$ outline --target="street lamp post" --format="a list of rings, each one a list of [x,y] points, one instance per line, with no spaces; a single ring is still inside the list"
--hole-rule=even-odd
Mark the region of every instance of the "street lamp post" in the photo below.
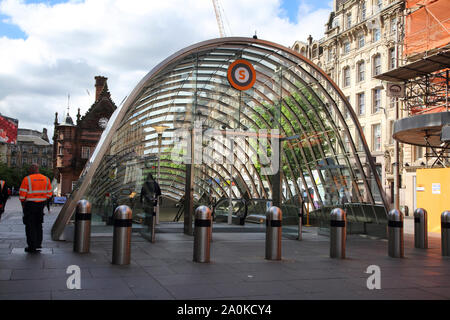
[[[157,175],[158,185],[160,182],[160,165],[161,151],[162,139],[162,135],[165,130],[169,128],[168,126],[162,125],[153,125],[152,128],[157,132],[158,136],[158,168]],[[159,199],[158,199],[157,203],[156,224],[159,224]]]
[[[230,226],[232,223],[233,206],[232,201],[232,186],[233,180],[234,152],[234,140],[232,139],[230,139],[230,145],[231,143],[230,150],[231,155],[230,160],[231,158],[230,166],[230,170],[229,199],[229,209],[227,222]]]

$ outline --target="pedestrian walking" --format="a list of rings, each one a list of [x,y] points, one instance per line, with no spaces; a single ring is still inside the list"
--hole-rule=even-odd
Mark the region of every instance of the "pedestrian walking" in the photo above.
[[[42,246],[43,231],[42,226],[44,214],[44,208],[48,200],[52,195],[51,183],[49,178],[39,173],[39,166],[36,164],[31,164],[29,171],[30,175],[26,176],[22,181],[19,192],[19,199],[21,202],[23,210],[23,222],[25,226],[26,235],[28,247],[24,249],[26,252],[33,253],[37,252]]]
[[[0,180],[0,220],[2,215],[5,210],[6,203],[9,197],[9,194],[7,185],[5,180]]]
[[[161,194],[160,186],[154,179],[151,173],[149,173],[146,180],[143,185],[141,191],[140,197],[140,201],[143,205],[143,207],[145,214],[145,224],[150,225],[152,219],[152,215],[154,211],[156,206],[157,206],[158,198]]]

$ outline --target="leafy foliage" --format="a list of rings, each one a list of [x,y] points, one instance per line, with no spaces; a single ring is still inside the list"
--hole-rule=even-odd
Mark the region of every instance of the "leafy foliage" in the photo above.
[[[15,189],[19,189],[22,181],[24,177],[26,177],[29,173],[29,165],[27,164],[20,168],[16,167],[11,168],[4,163],[0,163],[0,179],[5,181],[9,187],[14,187]],[[53,180],[53,170],[50,168],[40,168],[40,173],[46,176],[51,180]]]
[[[283,161],[283,171],[288,178],[294,178],[299,176],[299,170],[305,172],[308,165],[313,168],[317,165],[316,160],[320,161],[323,157],[320,151],[320,145],[324,154],[327,155],[330,147],[326,142],[324,138],[324,131],[327,131],[331,141],[334,142],[334,134],[329,125],[329,121],[323,111],[323,107],[312,95],[309,91],[299,85],[298,91],[294,92],[288,97],[284,98],[280,107],[280,102],[273,106],[268,103],[263,103],[263,107],[259,106],[254,109],[260,116],[253,115],[252,117],[258,128],[251,128],[256,130],[261,129],[277,128],[277,118],[279,118],[280,127],[282,131],[287,137],[296,135],[300,135],[298,139],[291,140],[292,151],[289,150],[289,143],[283,142],[282,147],[285,152],[286,157]],[[288,163],[292,169],[292,173],[295,177],[291,177],[291,173],[288,167]],[[298,166],[295,161],[294,157],[299,160]],[[258,171],[261,167],[257,165]],[[271,154],[271,150],[269,150],[269,155]]]

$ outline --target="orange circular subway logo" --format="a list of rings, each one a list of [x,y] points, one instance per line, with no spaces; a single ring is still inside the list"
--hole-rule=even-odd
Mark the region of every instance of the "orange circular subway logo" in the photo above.
[[[250,89],[254,85],[256,78],[256,73],[251,63],[242,59],[240,59],[233,62],[228,68],[227,76],[228,80],[232,87],[238,90],[244,91]]]

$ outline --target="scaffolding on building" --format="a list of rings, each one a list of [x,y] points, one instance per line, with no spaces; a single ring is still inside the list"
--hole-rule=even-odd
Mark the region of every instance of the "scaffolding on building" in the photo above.
[[[406,9],[404,49],[405,58],[409,63],[374,77],[388,82],[401,83],[403,87],[401,98],[403,102],[403,110],[407,112],[407,117],[394,122],[393,138],[402,143],[425,147],[426,149],[425,155],[427,167],[430,159],[431,167],[446,167],[450,166],[449,156],[450,144],[442,139],[442,128],[450,123],[449,111],[450,77],[450,2],[445,0],[406,0]]]

